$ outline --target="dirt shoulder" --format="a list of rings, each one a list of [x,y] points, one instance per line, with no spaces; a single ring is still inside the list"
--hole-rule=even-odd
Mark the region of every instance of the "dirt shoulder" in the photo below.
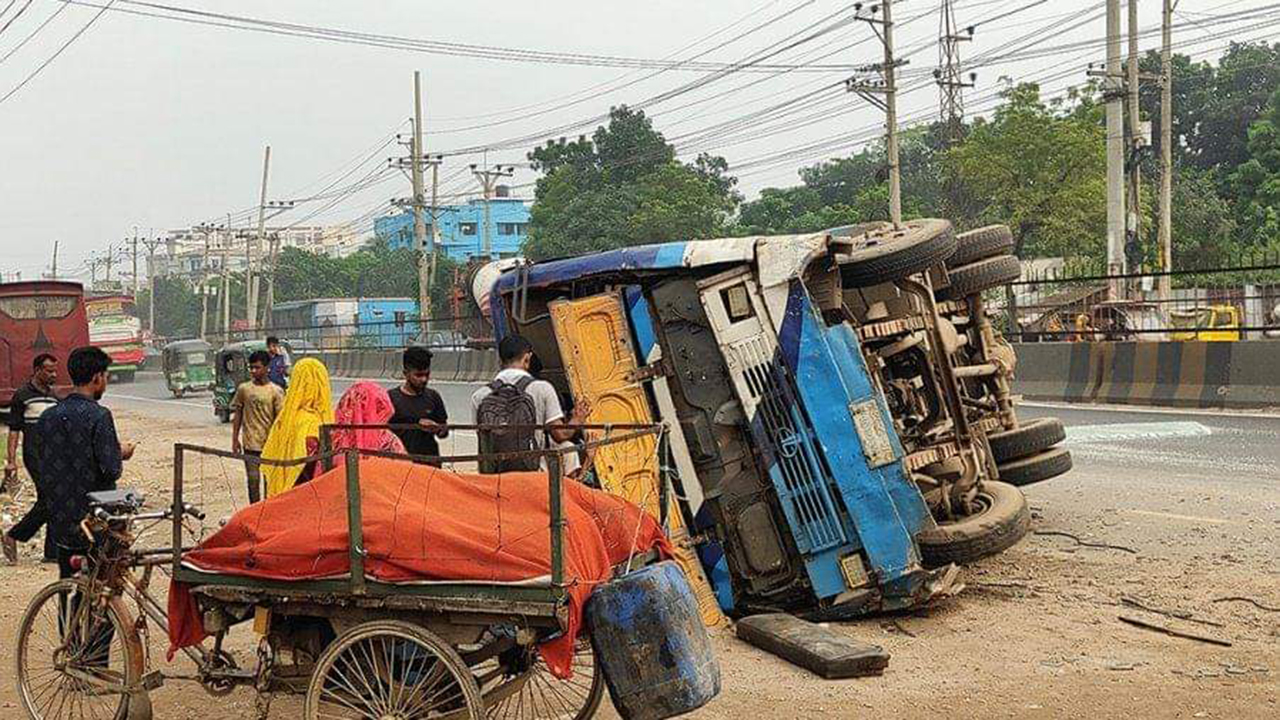
[[[1158,476],[1117,481],[1104,469],[1086,467],[1028,492],[1039,533],[1028,538],[1008,552],[966,570],[967,589],[959,596],[921,612],[841,624],[838,629],[858,639],[883,646],[893,657],[883,677],[827,682],[736,640],[728,630],[714,637],[723,676],[723,694],[694,717],[765,720],[800,717],[991,718],[1280,718],[1280,614],[1231,597],[1250,598],[1271,607],[1280,606],[1280,525],[1275,486],[1219,488],[1190,483],[1169,489]],[[141,414],[116,412],[122,438],[143,441],[122,482],[162,501],[169,496],[174,442],[228,445],[227,428],[158,422]],[[39,564],[37,543],[31,543],[18,567],[0,566],[0,656],[12,657],[17,627],[27,600],[57,573],[52,566]],[[204,505],[209,515],[205,534],[244,500],[243,475],[238,463],[204,459],[187,465],[188,499]],[[172,682],[154,694],[157,718],[253,718],[254,702],[248,691],[213,700],[193,684]],[[1120,614],[1231,642],[1229,647],[1165,635],[1119,621]],[[0,685],[0,717],[21,717],[8,668]],[[271,717],[297,717],[297,703],[276,703]],[[235,643],[245,662],[252,662],[252,637]],[[163,638],[152,638],[152,648],[163,647]],[[165,529],[153,530],[158,545]],[[180,662],[171,671],[189,672]],[[608,708],[599,717],[616,717]]]

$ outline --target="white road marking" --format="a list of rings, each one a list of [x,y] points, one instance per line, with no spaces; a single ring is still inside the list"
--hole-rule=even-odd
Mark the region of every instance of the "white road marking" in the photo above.
[[[1027,401],[1017,401],[1019,407],[1071,410],[1086,412],[1101,412],[1164,415],[1196,416],[1218,418],[1246,418],[1280,420],[1280,412],[1237,412],[1216,410],[1179,408],[1159,408],[1143,406],[1116,405],[1081,403]]]
[[[1211,524],[1235,524],[1229,520],[1186,515],[1172,513],[1153,511],[1128,509],[1120,511],[1130,514],[1154,517],[1165,519],[1179,520],[1191,522]]]
[[[1167,422],[1135,423],[1121,423],[1075,426],[1067,427],[1065,444],[1071,445],[1105,443],[1141,440],[1160,440],[1187,437],[1204,437],[1212,434],[1212,429],[1200,423],[1191,421],[1171,421]]]

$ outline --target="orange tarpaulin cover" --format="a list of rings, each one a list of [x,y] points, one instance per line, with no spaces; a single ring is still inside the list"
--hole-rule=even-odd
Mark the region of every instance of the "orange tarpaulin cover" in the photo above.
[[[362,457],[359,466],[366,577],[384,582],[461,581],[508,583],[549,580],[551,567],[549,494],[547,475],[537,472],[484,475],[460,474],[399,460]],[[183,556],[183,564],[204,572],[276,580],[301,580],[343,577],[349,573],[345,470],[341,466],[287,492],[240,510],[220,531]],[[567,479],[563,484],[564,577],[569,586],[569,620],[566,634],[541,646],[543,656],[554,673],[567,678],[583,607],[594,586],[609,579],[612,567],[656,546],[668,558],[671,549],[657,522],[631,502]],[[170,652],[199,643],[204,637],[200,614],[187,586],[174,582],[170,594]]]

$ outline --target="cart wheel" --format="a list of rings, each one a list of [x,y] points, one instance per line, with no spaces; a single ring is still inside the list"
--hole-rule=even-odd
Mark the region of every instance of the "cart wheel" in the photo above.
[[[417,625],[401,621],[374,621],[357,625],[336,639],[320,657],[310,681],[305,701],[305,719],[326,720],[332,718],[371,720],[412,720],[429,717],[446,717],[459,720],[485,720],[484,704],[475,678],[454,649],[440,638]]]
[[[96,717],[123,720],[129,715],[130,698],[124,688],[137,686],[142,674],[142,660],[139,643],[129,641],[134,630],[115,602],[104,605],[83,602],[87,596],[85,585],[78,580],[66,579],[49,584],[31,600],[20,624],[16,652],[16,674],[20,700],[30,719],[37,720],[59,717],[65,712],[78,717]]]
[[[499,662],[503,667],[504,681],[484,693],[490,720],[586,720],[593,717],[598,710],[604,693],[604,681],[601,667],[595,661],[594,652],[588,637],[578,637],[575,649],[572,677],[564,681],[554,676],[538,654],[536,648],[527,649],[516,647],[500,655]]]

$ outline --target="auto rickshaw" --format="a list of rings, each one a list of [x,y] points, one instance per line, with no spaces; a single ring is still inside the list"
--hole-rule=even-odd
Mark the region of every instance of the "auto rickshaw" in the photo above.
[[[224,423],[231,422],[231,402],[239,385],[250,380],[248,365],[249,355],[260,350],[265,351],[267,348],[265,340],[252,340],[225,345],[218,353],[215,363],[216,378],[214,385],[213,407],[215,415]],[[281,340],[281,345],[287,354],[291,354],[292,349],[288,341]]]
[[[214,386],[214,375],[212,363],[212,346],[203,340],[195,339],[169,343],[162,349],[162,368],[169,391],[177,398],[183,397],[186,393],[212,390]]]
[[[1174,310],[1169,313],[1172,326],[1179,329],[1170,333],[1170,339],[1176,341],[1228,342],[1241,340],[1241,312],[1236,306],[1225,304],[1206,306],[1198,306],[1186,309]]]

